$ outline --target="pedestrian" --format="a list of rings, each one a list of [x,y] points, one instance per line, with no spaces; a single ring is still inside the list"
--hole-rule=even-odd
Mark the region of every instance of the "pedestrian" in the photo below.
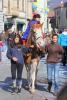
[[[62,32],[63,33],[59,35],[58,39],[58,43],[62,46],[64,50],[63,59],[62,60],[63,66],[65,66],[67,61],[67,29],[63,29],[65,30]]]
[[[13,90],[12,88],[13,91],[11,92],[15,92],[20,93],[21,92],[22,82],[22,74],[24,63],[23,55],[25,54],[26,50],[27,49],[23,46],[21,44],[20,38],[18,34],[17,33],[13,40],[15,41],[11,43],[13,44],[8,48],[7,55],[7,56],[11,61],[11,71],[13,86]],[[16,76],[17,73],[17,77]],[[17,80],[15,79],[17,78]],[[18,84],[17,85],[17,83],[18,83]]]
[[[13,39],[15,36],[15,32],[9,32],[7,40],[7,44],[9,48],[10,47],[13,41]]]
[[[67,82],[66,85],[63,86],[63,87],[58,94],[57,99],[55,100],[67,100]]]
[[[3,45],[3,42],[0,34],[0,63],[2,59],[1,54],[2,49]]]
[[[52,42],[51,43],[46,45],[45,50],[47,54],[47,70],[48,84],[48,88],[47,88],[49,92],[51,92],[51,88],[54,82],[54,90],[53,94],[55,95],[58,91],[59,87],[59,75],[60,61],[61,61],[63,52],[64,52],[62,47],[60,45],[59,46],[57,42],[58,38],[57,34],[53,34],[52,38]],[[54,73],[54,74],[53,75],[53,73]],[[53,79],[54,79],[54,80],[53,81]]]

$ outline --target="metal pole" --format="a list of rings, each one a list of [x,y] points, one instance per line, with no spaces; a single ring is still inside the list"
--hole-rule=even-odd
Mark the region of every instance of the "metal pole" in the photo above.
[[[63,0],[61,2],[61,28],[63,28],[63,9],[64,3],[63,5]]]

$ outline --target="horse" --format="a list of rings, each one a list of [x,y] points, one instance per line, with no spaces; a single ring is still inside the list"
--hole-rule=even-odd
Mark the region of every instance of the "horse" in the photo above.
[[[35,24],[33,25],[32,25],[29,35],[27,39],[27,41],[23,41],[25,46],[28,46],[26,47],[31,48],[31,52],[30,52],[27,54],[26,55],[24,58],[26,68],[27,72],[27,76],[29,87],[29,91],[32,93],[36,92],[35,91],[35,83],[37,76],[38,69],[38,65],[40,60],[40,56],[43,49],[41,49],[45,47],[45,39],[43,39],[42,30],[42,28],[43,24]]]

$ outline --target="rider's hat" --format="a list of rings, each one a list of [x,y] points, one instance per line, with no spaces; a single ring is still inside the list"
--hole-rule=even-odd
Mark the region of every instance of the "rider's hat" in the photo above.
[[[40,14],[36,14],[32,17],[35,18],[40,18]]]

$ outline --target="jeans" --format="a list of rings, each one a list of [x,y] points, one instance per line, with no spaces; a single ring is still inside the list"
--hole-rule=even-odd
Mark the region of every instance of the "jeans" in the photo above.
[[[18,64],[18,63],[11,63],[11,74],[12,74],[12,79],[16,79],[17,78],[18,80],[21,80],[22,78],[23,65],[22,64]],[[16,75],[16,74],[18,74]],[[17,76],[17,77],[16,77]]]
[[[63,46],[64,52],[62,60],[63,66],[65,66],[67,62],[67,46]]]
[[[48,63],[47,66],[47,72],[48,82],[50,82],[54,83],[54,90],[57,91],[58,91],[59,87],[59,73],[60,63]],[[53,79],[54,79],[54,80],[53,81]]]
[[[21,88],[22,85],[22,71],[23,71],[23,65],[22,64],[18,64],[18,63],[11,63],[11,74],[12,74],[13,85],[14,85],[14,88],[16,86],[16,78],[17,78],[17,81],[18,81],[18,87]],[[16,74],[17,74],[17,75]],[[17,76],[17,77],[16,77]]]

